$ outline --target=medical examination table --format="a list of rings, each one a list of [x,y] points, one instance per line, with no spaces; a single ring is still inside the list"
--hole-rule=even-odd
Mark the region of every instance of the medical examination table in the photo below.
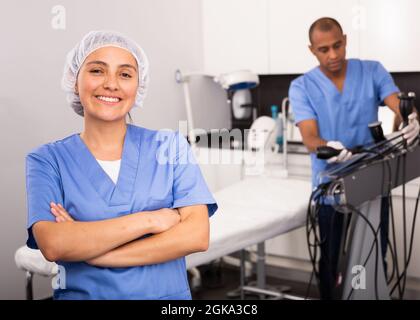
[[[257,279],[258,287],[254,288],[245,285],[244,278],[243,251],[241,251],[241,295],[243,299],[244,290],[280,298],[288,298],[288,295],[264,290],[265,284],[265,264],[264,241],[293,230],[305,224],[307,207],[311,191],[311,183],[305,180],[273,178],[262,176],[249,176],[244,179],[215,193],[214,196],[219,206],[219,210],[210,220],[210,245],[208,251],[187,255],[187,269],[203,264],[253,245],[258,245],[257,270]]]
[[[214,196],[219,206],[219,210],[210,220],[210,245],[207,251],[189,255],[186,259],[188,269],[201,265],[235,252],[241,251],[241,296],[243,299],[244,291],[248,291],[278,298],[288,298],[288,295],[265,290],[265,275],[264,268],[265,262],[264,241],[303,226],[306,218],[306,212],[311,190],[311,182],[297,179],[284,179],[260,175],[258,176],[248,176],[244,179],[229,186],[215,193]],[[27,299],[32,299],[32,278],[34,274],[38,274],[51,277],[57,273],[57,264],[46,261],[39,250],[34,250],[24,246],[16,250],[15,261],[17,266],[26,272],[26,285]],[[258,287],[246,286],[244,282],[244,249],[253,245],[258,245],[257,274]]]

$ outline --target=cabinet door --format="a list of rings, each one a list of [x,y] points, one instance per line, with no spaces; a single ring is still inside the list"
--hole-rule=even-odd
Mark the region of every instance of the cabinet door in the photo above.
[[[268,42],[267,29],[268,25],[267,20],[267,0],[202,0],[204,67],[205,72],[215,75],[232,71],[244,69],[249,69],[257,73],[268,73]]]
[[[347,57],[358,57],[359,49],[359,18],[360,11],[359,0],[316,0],[312,1],[304,0],[295,0],[291,1],[279,0],[269,0],[268,6],[269,18],[269,70],[271,74],[288,74],[303,73],[319,64],[308,48],[309,43],[308,32],[310,26],[316,19],[328,16],[337,19],[343,28],[344,33],[347,34]]]
[[[420,71],[420,25],[418,21],[420,9],[420,1],[416,0],[360,0],[361,6],[365,11],[366,18],[366,22],[361,31],[361,37],[360,48],[361,58],[381,61],[386,69],[391,72]]]

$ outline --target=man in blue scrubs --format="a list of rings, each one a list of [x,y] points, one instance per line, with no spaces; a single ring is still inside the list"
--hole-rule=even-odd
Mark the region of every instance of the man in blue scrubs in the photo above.
[[[379,62],[373,61],[363,61],[356,59],[346,59],[346,38],[339,23],[331,18],[321,18],[314,22],[310,28],[309,33],[310,44],[309,48],[319,62],[319,66],[299,77],[292,82],[289,92],[289,96],[297,124],[302,135],[304,144],[311,153],[313,187],[317,187],[320,182],[320,173],[337,163],[347,161],[352,155],[349,149],[358,145],[365,145],[373,140],[367,124],[377,121],[379,105],[383,102],[400,118],[399,109],[398,89],[391,76]],[[341,227],[343,223],[343,215],[327,205],[322,205],[319,214],[319,224],[321,239],[325,240],[321,246],[321,256],[319,264],[320,274],[320,287],[321,299],[332,299],[332,291],[337,282],[337,270],[338,254],[341,236]],[[388,223],[388,203],[383,201],[382,208],[381,249],[384,257],[386,252]],[[331,146],[342,151],[339,155],[326,161],[317,159],[315,152],[317,147],[325,145]],[[409,144],[417,137],[419,132],[416,114],[411,114],[410,124],[402,130]]]

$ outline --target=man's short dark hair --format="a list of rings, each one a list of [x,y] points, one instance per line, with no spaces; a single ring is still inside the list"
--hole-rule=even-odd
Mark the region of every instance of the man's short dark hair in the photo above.
[[[319,19],[318,19],[310,26],[309,33],[309,38],[311,45],[312,43],[312,36],[313,32],[317,29],[323,32],[327,32],[332,30],[335,27],[337,27],[343,35],[343,30],[341,26],[338,21],[333,18],[328,17],[324,17]]]

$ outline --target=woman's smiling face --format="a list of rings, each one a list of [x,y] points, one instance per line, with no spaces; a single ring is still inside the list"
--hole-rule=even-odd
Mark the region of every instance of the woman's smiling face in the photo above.
[[[85,60],[79,72],[75,91],[79,94],[81,103],[84,109],[84,115],[86,119],[93,118],[104,121],[116,121],[124,119],[134,104],[137,92],[139,78],[137,62],[132,54],[126,50],[118,47],[107,46],[96,50],[89,55]]]

